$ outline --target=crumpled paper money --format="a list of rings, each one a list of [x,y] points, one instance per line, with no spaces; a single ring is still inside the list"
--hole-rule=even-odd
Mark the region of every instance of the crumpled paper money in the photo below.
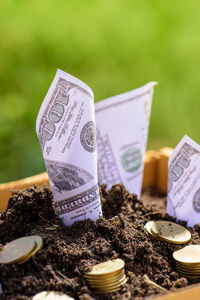
[[[167,212],[170,216],[174,217],[179,220],[187,221],[188,226],[194,226],[195,224],[200,222],[200,145],[195,142],[189,137],[186,134],[176,147],[170,157],[168,163],[168,183],[167,206]]]
[[[57,212],[64,224],[69,226],[77,220],[83,220],[89,218],[96,221],[102,213],[98,186],[97,173],[96,135],[94,109],[94,98],[92,90],[86,84],[74,77],[60,70],[58,70],[46,96],[41,106],[36,123],[36,129],[43,155],[54,199]]]
[[[98,163],[98,179],[100,184],[107,184],[108,188],[117,183],[122,182],[129,191],[136,194],[140,197],[141,193],[143,176],[144,160],[148,135],[148,131],[150,118],[153,92],[153,88],[158,83],[154,82],[150,82],[143,87],[106,99],[95,104],[95,115],[96,119]]]

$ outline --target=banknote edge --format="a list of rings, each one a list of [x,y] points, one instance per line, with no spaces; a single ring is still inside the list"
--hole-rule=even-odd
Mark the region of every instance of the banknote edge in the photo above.
[[[148,93],[152,91],[155,85],[156,86],[158,84],[156,81],[152,81],[140,87],[126,92],[109,97],[101,100],[95,103],[95,113],[98,113],[102,108],[106,108],[111,106],[109,105],[115,104],[121,101],[125,101],[129,99],[132,100],[137,99]],[[154,94],[150,95],[153,96],[153,95]],[[124,98],[123,100],[121,99]]]

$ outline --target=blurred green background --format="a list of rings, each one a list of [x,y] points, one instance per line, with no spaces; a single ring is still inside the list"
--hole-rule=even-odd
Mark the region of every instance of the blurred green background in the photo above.
[[[200,2],[192,0],[171,1],[149,0],[60,0],[56,1],[44,0],[0,0],[0,182],[5,182],[36,174],[45,170],[42,156],[35,130],[35,122],[40,106],[58,68],[63,70],[79,78],[91,87],[95,96],[95,101],[133,89],[153,80],[158,81],[153,102],[148,145],[148,149],[156,149],[166,146],[175,146],[186,133],[200,143],[199,127],[200,95],[200,37],[199,33],[200,23]]]

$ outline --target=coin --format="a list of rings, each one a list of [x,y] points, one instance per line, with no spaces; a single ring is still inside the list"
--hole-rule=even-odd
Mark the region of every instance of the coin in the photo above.
[[[39,293],[34,296],[33,296],[32,300],[73,300],[75,299],[63,293],[54,291],[44,291]]]
[[[144,226],[145,231],[152,237],[154,238],[158,238],[157,237],[151,230],[152,225],[154,222],[155,221],[151,221],[147,222]]]
[[[151,227],[152,229],[152,223],[153,225],[154,221],[149,221],[149,222],[145,224],[144,228],[147,233],[151,236],[151,238],[155,239],[160,240],[159,236],[158,236],[153,233]]]
[[[102,277],[104,276],[99,277],[95,276],[96,277],[89,277],[91,278],[85,277],[85,279],[89,282],[95,282],[102,283],[100,282],[110,281],[108,282],[118,280],[124,276],[125,274],[124,270],[121,270],[120,273],[116,274],[113,274],[108,277],[109,276]]]
[[[184,272],[190,271],[188,272],[191,272],[200,273],[200,267],[198,268],[186,268],[176,264],[176,268]]]
[[[126,281],[127,280],[125,274],[124,269],[125,265],[124,261],[120,259],[115,259],[117,260],[110,260],[93,266],[91,271],[84,274],[86,280],[90,287],[97,293],[110,293],[118,291]]]
[[[172,222],[164,221],[154,221],[151,228],[152,233],[153,233],[161,239],[168,242],[178,244],[180,244],[188,242],[191,238],[191,234],[187,229],[180,225]]]
[[[185,247],[173,253],[173,258],[175,259],[176,263],[176,267],[177,271],[183,276],[192,279],[200,278],[200,245],[188,245],[190,246],[185,246]]]
[[[195,264],[180,263],[176,262],[176,265],[180,266],[180,267],[188,269],[186,268],[190,268],[195,269],[197,270],[200,269],[200,265],[195,263]]]
[[[109,281],[110,282],[105,281],[105,282],[98,284],[100,283],[96,283],[94,282],[89,285],[92,287],[101,288],[99,287],[104,288],[108,287],[106,288],[117,286],[121,284],[126,278],[125,274],[121,279],[111,282]]]
[[[200,278],[200,274],[197,274],[185,273],[178,270],[178,273],[182,276],[193,279],[198,278]]]
[[[85,276],[96,276],[110,274],[116,273],[116,272],[121,270],[125,265],[124,261],[120,259],[114,259],[116,260],[111,260],[101,263],[98,264],[92,267],[92,270],[89,272],[85,273]]]
[[[118,277],[122,276],[122,273],[124,273],[124,269],[121,270],[107,274],[102,274],[93,276],[89,275],[84,275],[87,281],[88,280],[101,280],[99,281],[105,280],[109,280],[109,279],[114,277]]]
[[[125,278],[123,282],[120,283],[122,284],[117,285],[114,287],[106,288],[108,287],[100,289],[99,288],[95,288],[95,292],[100,293],[111,293],[119,291],[126,282],[127,280],[127,278]]]
[[[39,236],[35,235],[33,236],[29,236],[30,238],[34,238],[36,245],[35,249],[33,249],[33,251],[28,255],[22,259],[21,259],[18,261],[16,262],[19,264],[25,263],[27,261],[33,256],[42,248],[43,244],[43,239]]]
[[[22,237],[12,241],[5,246],[3,248],[0,253],[0,263],[6,264],[10,264],[18,261],[24,258],[31,253],[34,249],[36,245],[35,240],[34,238],[26,237]]]
[[[179,272],[190,275],[200,275],[200,270],[197,271],[190,269],[191,270],[187,269],[189,270],[178,268],[180,267],[176,267],[178,271]]]
[[[122,273],[117,276],[115,276],[108,278],[97,279],[93,278],[89,279],[86,279],[88,283],[88,284],[93,285],[91,284],[96,284],[101,285],[107,283],[114,283],[120,280],[121,280],[121,277],[122,279],[125,275],[124,270],[123,273]]]
[[[180,263],[191,264],[200,264],[200,245],[188,245],[190,246],[185,246],[185,247],[177,251],[173,252],[173,257],[176,261]]]
[[[200,267],[200,263],[189,263],[176,261],[176,264],[179,265],[184,268],[184,267],[187,268],[191,268],[198,269]]]

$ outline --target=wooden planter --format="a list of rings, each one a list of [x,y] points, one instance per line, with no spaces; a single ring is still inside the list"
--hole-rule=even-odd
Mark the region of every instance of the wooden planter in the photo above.
[[[168,160],[172,152],[172,148],[163,148],[158,151],[147,151],[145,158],[144,174],[143,181],[143,187],[154,187],[160,192],[167,193],[167,180],[168,168],[167,166]],[[7,206],[8,200],[11,194],[11,190],[17,189],[18,190],[22,190],[35,184],[41,186],[45,184],[49,185],[48,177],[46,172],[44,173],[16,181],[2,184],[0,184],[0,211],[4,210]],[[162,300],[200,300],[200,284],[189,287],[180,289],[174,292],[170,292],[163,296],[158,296],[153,299]]]

